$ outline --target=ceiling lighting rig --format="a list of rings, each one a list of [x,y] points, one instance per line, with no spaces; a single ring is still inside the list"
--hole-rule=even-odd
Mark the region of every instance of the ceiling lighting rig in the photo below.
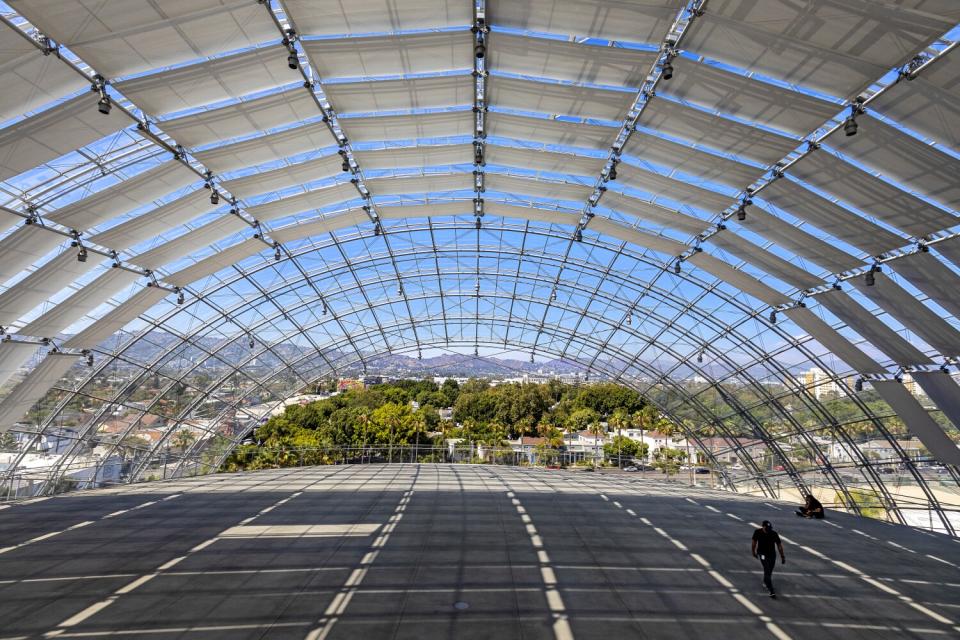
[[[486,68],[487,40],[489,30],[485,20],[485,2],[475,4],[474,23],[471,30],[474,40],[474,66],[473,70],[474,88],[474,103],[473,107],[474,121],[474,168],[473,172],[475,197],[474,202],[475,228],[480,231],[482,225],[481,219],[484,214],[482,194],[485,190],[485,177],[484,170],[485,164],[486,116],[487,112],[486,95],[488,74]]]

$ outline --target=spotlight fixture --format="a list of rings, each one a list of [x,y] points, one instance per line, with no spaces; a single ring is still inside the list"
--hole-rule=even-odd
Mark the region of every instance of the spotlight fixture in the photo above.
[[[478,347],[475,346],[474,352],[474,356],[477,357],[479,357],[479,354]]]
[[[579,227],[575,232],[574,239],[577,242],[582,242],[583,237],[582,235],[582,231]]]
[[[251,350],[255,347],[255,343],[253,338],[251,337],[253,336],[248,336],[248,345]]]
[[[220,199],[219,194],[214,188],[211,192],[210,199],[210,203],[213,205],[218,205]]]
[[[632,314],[628,312],[627,316],[626,317],[626,324],[629,326],[633,325],[632,324]]]
[[[477,59],[483,59],[486,53],[486,49],[485,44],[481,35],[478,39],[476,44],[474,48],[474,54]]]
[[[299,65],[299,60],[294,48],[293,50],[292,46],[287,58],[288,66],[290,69],[294,70],[298,69]]]
[[[855,379],[854,386],[854,390],[857,392],[862,392],[863,390],[864,383],[863,378],[859,377]]]
[[[697,360],[698,363],[702,364],[704,359],[704,354],[702,351],[698,353]]]
[[[673,72],[674,70],[672,64],[669,59],[665,63],[662,68],[662,78],[665,80],[670,80],[673,76]]]
[[[88,352],[86,355],[86,363],[88,367],[92,367],[94,363],[94,356],[92,353]]]
[[[86,262],[88,254],[86,247],[80,246],[77,256],[77,260],[82,263]]]
[[[98,101],[98,109],[99,113],[106,115],[110,114],[112,107],[112,102],[109,96],[103,93]]]
[[[535,353],[531,352],[530,357],[530,363],[534,363],[534,354]]]
[[[475,219],[475,228],[478,230],[480,230],[482,226],[482,223],[479,217]]]
[[[674,273],[677,275],[681,274],[681,260],[677,260],[675,264],[674,265]]]
[[[863,97],[858,97],[850,107],[850,115],[845,120],[843,124],[843,130],[846,136],[849,137],[857,134],[858,130],[858,125],[856,118],[858,114],[863,113],[863,109],[862,105],[863,101]]]
[[[608,176],[608,180],[613,181],[617,180],[617,175],[616,164],[613,164],[609,172]]]
[[[485,164],[483,150],[480,144],[476,144],[475,147],[474,163],[481,166]]]
[[[322,315],[326,316],[325,315],[327,314],[328,310],[327,304],[324,301],[322,304]]]
[[[557,293],[556,289],[553,289],[551,293],[550,300],[552,301],[556,301],[557,299]]]
[[[843,125],[843,129],[846,136],[851,136],[856,135],[858,129],[858,125],[856,121],[855,115],[852,114],[846,118]]]
[[[279,245],[279,244],[274,246],[274,260],[278,262],[281,258],[281,249]]]
[[[176,302],[179,306],[180,305],[184,304],[185,300],[185,296],[182,290],[178,289],[177,290],[177,297]]]
[[[866,286],[875,286],[875,272],[879,270],[876,265],[872,265],[869,271],[865,274],[864,278]]]
[[[769,316],[769,320],[770,324],[776,324],[777,320],[777,312],[775,309],[770,312]]]

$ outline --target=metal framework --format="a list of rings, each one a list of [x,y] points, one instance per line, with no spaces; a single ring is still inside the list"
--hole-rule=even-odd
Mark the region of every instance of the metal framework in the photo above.
[[[58,491],[65,478],[92,484],[196,472],[198,459],[212,469],[275,405],[319,380],[366,369],[383,354],[494,353],[561,359],[639,390],[698,445],[732,490],[776,495],[782,482],[795,491],[825,491],[854,511],[875,501],[895,520],[956,534],[960,528],[960,411],[955,402],[960,326],[941,293],[957,286],[959,197],[949,171],[960,168],[960,148],[896,106],[909,99],[917,111],[953,88],[958,10],[908,10],[880,17],[851,5],[848,17],[900,43],[860,54],[814,39],[796,45],[809,60],[836,73],[799,77],[790,59],[769,53],[749,63],[728,45],[723,26],[743,3],[741,23],[768,38],[779,22],[751,3],[663,0],[612,12],[655,38],[631,40],[605,16],[605,3],[540,2],[523,20],[497,3],[436,0],[428,14],[392,0],[390,16],[361,25],[306,0],[204,1],[173,16],[134,2],[126,19],[146,33],[176,25],[182,42],[161,50],[109,29],[89,33],[62,17],[90,9],[68,0],[72,13],[47,2],[12,2],[1,26],[6,68],[38,69],[12,78],[11,90],[50,98],[5,113],[0,142],[12,152],[0,158],[0,375],[0,431],[17,437],[0,470],[8,497]],[[35,367],[51,352],[84,356],[58,382],[41,384]],[[47,264],[68,252],[89,265],[68,281]],[[824,296],[870,317],[849,327],[820,300]],[[872,253],[854,246],[857,230],[885,238],[886,252]],[[505,104],[496,84],[520,81],[536,89]],[[635,135],[676,152],[633,156]],[[744,92],[731,102],[711,83],[718,73]],[[139,257],[160,247],[166,263],[154,270],[139,266]],[[200,160],[232,152],[231,170],[215,172]],[[220,22],[199,42],[189,25],[212,16]],[[801,194],[803,206],[781,206],[777,184]],[[735,187],[713,165],[759,178]],[[145,287],[169,294],[145,309],[136,305]],[[140,281],[122,288],[105,277],[118,268]],[[172,454],[172,438],[185,427],[197,436]],[[869,141],[892,129],[897,149]],[[64,122],[64,134],[45,133],[40,121]],[[106,341],[91,329],[100,323],[118,330]],[[816,174],[820,166],[840,167],[835,181]],[[783,128],[792,114],[815,129]],[[920,312],[934,312],[944,323],[927,327]],[[909,385],[913,395],[891,391],[888,381]],[[34,327],[57,326],[55,335],[35,335]],[[230,192],[242,177],[245,198]],[[960,130],[952,111],[940,119]],[[188,232],[208,243],[196,251]],[[219,221],[241,218],[241,230]]]

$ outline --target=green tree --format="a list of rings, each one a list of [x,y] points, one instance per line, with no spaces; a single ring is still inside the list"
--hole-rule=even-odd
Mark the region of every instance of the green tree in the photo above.
[[[668,477],[678,473],[683,462],[686,458],[686,453],[679,449],[663,447],[654,452],[654,467],[664,472]]]
[[[618,466],[622,466],[622,461],[625,460],[629,461],[640,454],[641,450],[645,451],[647,446],[644,442],[641,448],[641,443],[621,435],[617,435],[612,438],[611,442],[605,444],[603,448],[605,456],[609,459],[618,459]]]
[[[171,438],[171,445],[175,448],[179,450],[181,454],[185,453],[197,439],[196,435],[188,429],[184,428],[175,433]]]
[[[16,437],[13,433],[7,431],[0,434],[0,451],[7,452],[12,452],[17,451],[18,445]]]

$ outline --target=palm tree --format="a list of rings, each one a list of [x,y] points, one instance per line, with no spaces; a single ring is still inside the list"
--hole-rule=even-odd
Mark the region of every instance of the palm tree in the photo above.
[[[176,448],[180,450],[181,454],[185,453],[196,440],[196,434],[185,428],[178,431],[172,438],[172,445]]]
[[[605,433],[606,428],[598,418],[591,423],[588,430],[595,436],[595,445],[594,466],[596,469],[597,463],[597,454],[599,450],[599,439],[601,434]]]
[[[618,447],[617,445],[617,452],[618,468],[622,467],[621,444],[621,434],[622,428],[630,425],[630,417],[624,409],[618,409],[614,411],[609,420],[609,425],[616,430]]]

